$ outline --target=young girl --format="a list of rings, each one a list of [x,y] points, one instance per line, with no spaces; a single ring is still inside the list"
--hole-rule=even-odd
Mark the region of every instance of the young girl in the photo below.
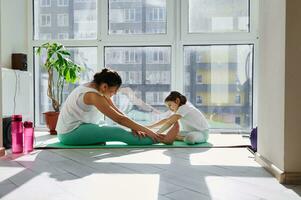
[[[164,137],[165,143],[172,144],[174,140],[179,140],[183,141],[188,144],[193,144],[207,142],[209,130],[208,129],[208,123],[206,119],[202,113],[190,103],[187,103],[186,97],[177,91],[173,91],[166,97],[165,102],[167,106],[174,114],[169,117],[147,127],[152,128],[160,126],[162,127],[157,131],[157,134],[161,134],[168,129],[173,125],[177,125],[179,120],[181,127],[181,132],[173,132],[173,134],[170,133]]]

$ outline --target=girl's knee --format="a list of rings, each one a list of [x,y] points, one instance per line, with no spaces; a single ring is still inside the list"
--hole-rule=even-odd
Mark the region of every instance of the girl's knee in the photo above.
[[[188,144],[195,144],[196,142],[196,137],[195,139],[194,135],[188,135],[184,138],[184,142]]]
[[[192,144],[201,143],[207,142],[208,138],[208,134],[207,133],[199,132],[196,132],[188,134],[184,139],[184,142],[188,144]]]

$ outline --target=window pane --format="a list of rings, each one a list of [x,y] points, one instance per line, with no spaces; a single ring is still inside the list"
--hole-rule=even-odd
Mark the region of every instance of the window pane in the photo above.
[[[97,0],[75,0],[71,1],[67,0],[55,0],[51,5],[50,0],[34,0],[34,39],[37,40],[62,39],[97,39]],[[61,37],[61,33],[64,33],[64,37]]]
[[[109,0],[109,34],[166,34],[166,0]]]
[[[84,48],[68,48],[72,54],[71,58],[75,63],[80,65],[85,68],[81,75],[79,82],[75,84],[65,84],[63,95],[63,99],[66,99],[72,90],[79,85],[92,80],[94,74],[97,70],[97,47],[92,47]],[[43,62],[45,61],[46,57],[46,53],[45,50],[41,56],[35,56],[35,72],[36,80],[38,80],[37,90],[39,91],[38,96],[38,101],[39,103],[37,107],[36,117],[38,125],[45,125],[44,117],[41,113],[48,111],[53,110],[50,99],[48,98],[47,93],[48,76],[47,72],[43,66]]]
[[[105,64],[115,70],[121,75],[123,83],[121,88],[116,96],[114,96],[114,101],[119,108],[131,118],[143,124],[157,120],[169,114],[165,105],[164,104],[164,100],[170,90],[171,75],[170,47],[105,47]]]
[[[186,46],[184,49],[185,73],[185,93],[189,100],[199,109],[203,112],[209,121],[211,128],[234,129],[248,129],[251,127],[252,119],[252,93],[253,45],[217,45],[213,46]]]
[[[189,32],[192,33],[215,32],[249,32],[249,0],[195,0],[189,0]]]

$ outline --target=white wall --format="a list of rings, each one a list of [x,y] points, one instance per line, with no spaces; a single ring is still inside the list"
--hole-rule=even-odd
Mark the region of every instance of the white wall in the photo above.
[[[0,67],[11,68],[11,53],[24,53],[28,54],[28,3],[29,0],[0,0]],[[5,87],[2,82],[2,77],[0,73],[0,121],[1,125],[0,132],[0,148],[2,145],[2,125],[1,121],[2,111],[2,96],[1,94],[2,90],[2,86]],[[33,107],[31,103],[29,106],[33,114]]]
[[[28,0],[1,0],[1,8],[0,12],[1,16],[1,33],[0,54],[0,65],[1,65],[7,68],[11,68],[11,53],[26,53],[27,55],[28,49],[28,37],[27,8],[27,4]]]
[[[258,72],[258,142],[258,153],[276,165],[279,169],[284,170],[284,117],[285,81],[285,16],[286,14],[285,9],[286,5],[285,0],[260,0],[260,66]]]

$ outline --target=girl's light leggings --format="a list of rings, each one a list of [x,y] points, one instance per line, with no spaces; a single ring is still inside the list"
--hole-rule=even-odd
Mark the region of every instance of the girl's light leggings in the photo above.
[[[180,134],[182,136],[184,136],[184,142],[188,144],[194,144],[207,142],[207,141],[209,137],[209,130],[205,130],[203,131],[191,131],[189,132],[185,131],[181,131]]]

